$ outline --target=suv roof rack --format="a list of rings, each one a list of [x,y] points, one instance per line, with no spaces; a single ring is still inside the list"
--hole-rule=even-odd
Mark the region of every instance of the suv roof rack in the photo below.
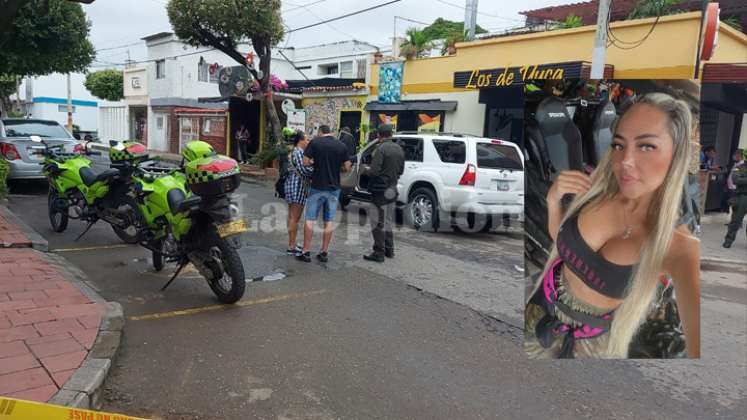
[[[453,132],[428,132],[406,131],[395,132],[396,135],[437,135],[457,137],[478,137],[470,134],[459,133]]]

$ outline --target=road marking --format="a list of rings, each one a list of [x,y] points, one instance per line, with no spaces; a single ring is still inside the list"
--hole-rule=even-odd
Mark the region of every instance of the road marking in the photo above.
[[[4,397],[0,397],[0,416],[5,420],[43,419],[50,420],[89,419],[145,420],[144,419],[118,414],[107,413],[68,407]]]
[[[321,290],[302,293],[296,293],[280,295],[266,298],[240,301],[232,305],[213,305],[202,307],[145,315],[139,316],[132,316],[127,319],[132,321],[153,320],[169,318],[213,311],[229,309],[233,307],[244,307],[256,305],[304,298],[321,294],[326,293],[326,290]]]
[[[63,248],[51,250],[53,252],[68,252],[87,251],[94,250],[111,249],[124,248],[129,247],[129,245],[123,244],[118,244],[116,245],[107,245],[92,247],[70,248]]]

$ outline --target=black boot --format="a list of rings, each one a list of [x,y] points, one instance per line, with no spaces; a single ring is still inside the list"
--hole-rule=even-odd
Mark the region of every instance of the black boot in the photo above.
[[[382,255],[374,252],[368,255],[364,255],[363,258],[368,261],[372,261],[382,263],[385,261],[385,257]]]

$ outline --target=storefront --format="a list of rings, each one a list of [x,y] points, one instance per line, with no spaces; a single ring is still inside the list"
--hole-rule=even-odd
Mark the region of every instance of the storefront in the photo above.
[[[520,142],[521,132],[522,85],[531,80],[570,78],[588,78],[596,26],[585,26],[577,28],[496,37],[456,44],[457,53],[453,55],[404,61],[393,83],[390,76],[386,73],[387,80],[381,80],[381,69],[390,63],[373,64],[369,84],[371,92],[368,102],[377,103],[384,90],[396,85],[399,95],[395,100],[404,104],[411,101],[429,101],[456,102],[454,111],[446,111],[439,124],[442,131],[500,138]],[[604,77],[618,79],[690,79],[695,74],[701,14],[694,12],[661,17],[614,22],[609,26],[619,39],[639,39],[651,32],[643,44],[633,49],[608,48]],[[747,63],[747,36],[725,24],[717,28],[718,44],[707,61],[700,61],[700,69],[715,69],[714,64]],[[385,99],[392,98],[391,92],[386,92]],[[369,119],[374,123],[380,119],[373,116]],[[402,127],[398,120],[398,130]]]

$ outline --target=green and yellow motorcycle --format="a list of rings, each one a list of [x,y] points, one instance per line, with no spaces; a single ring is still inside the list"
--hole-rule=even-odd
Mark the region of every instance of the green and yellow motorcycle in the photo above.
[[[243,296],[245,289],[244,269],[237,250],[241,245],[239,235],[247,230],[245,222],[238,217],[236,207],[230,200],[230,194],[238,188],[240,181],[239,168],[236,161],[228,157],[218,155],[209,144],[201,141],[194,141],[187,144],[182,152],[183,164],[179,166],[158,161],[146,161],[138,164],[132,176],[135,197],[132,205],[138,207],[138,242],[152,252],[154,268],[159,272],[163,267],[164,261],[177,263],[177,270],[161,290],[166,289],[188,263],[192,263],[222,303],[234,303]]]
[[[120,172],[116,169],[110,169],[102,172],[92,169],[90,159],[86,156],[101,155],[101,152],[90,151],[88,142],[80,153],[64,153],[64,145],[50,145],[37,136],[31,136],[32,141],[40,144],[36,151],[43,156],[43,172],[49,181],[48,210],[50,223],[53,230],[58,233],[67,229],[69,219],[87,221],[89,226],[75,239],[82,237],[97,220],[103,220],[110,224],[120,237],[127,242],[133,242],[132,231],[133,218],[136,214],[134,210],[124,199],[128,190],[127,184],[121,181]],[[125,232],[130,229],[130,236]]]

